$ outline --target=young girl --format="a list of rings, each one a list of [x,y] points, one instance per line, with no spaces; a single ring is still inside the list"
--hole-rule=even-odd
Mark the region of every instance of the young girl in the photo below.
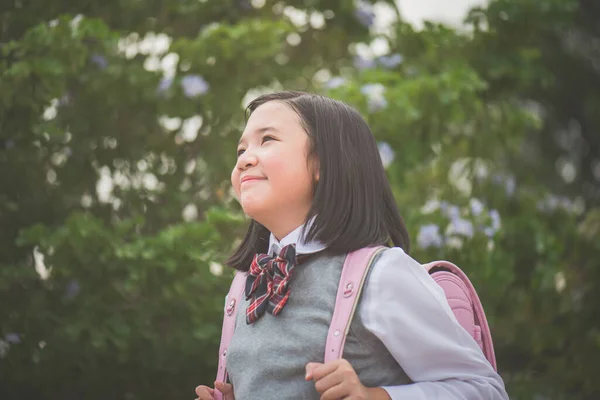
[[[227,352],[228,383],[215,382],[216,387],[198,386],[195,391],[201,400],[212,399],[216,389],[227,399],[365,399],[442,400],[459,399],[482,400],[508,399],[503,383],[470,335],[457,322],[441,289],[420,264],[408,256],[409,237],[396,205],[371,131],[358,112],[344,103],[317,95],[297,92],[284,92],[261,96],[248,106],[249,117],[237,149],[238,158],[231,175],[232,185],[244,211],[252,219],[246,237],[227,263],[235,268],[249,272],[246,284],[246,303],[239,308],[236,318],[235,332]],[[322,364],[324,348],[345,256],[356,249],[391,243],[395,246],[383,251],[369,272],[346,342],[342,359]],[[265,267],[270,255],[286,258],[286,268],[274,271]],[[269,295],[265,290],[267,277],[279,287],[279,293]]]

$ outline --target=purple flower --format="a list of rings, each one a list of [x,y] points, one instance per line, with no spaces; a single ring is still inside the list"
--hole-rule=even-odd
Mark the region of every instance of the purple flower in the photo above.
[[[369,97],[367,100],[368,104],[368,108],[370,112],[376,112],[385,108],[389,105],[387,101],[383,95],[379,95],[377,96]]]
[[[75,280],[71,280],[67,285],[65,292],[66,297],[69,299],[73,298],[78,295],[81,289],[80,284]]]
[[[559,197],[552,195],[548,195],[545,199],[538,202],[537,206],[538,210],[545,212],[550,212],[555,210],[558,208],[560,199],[559,198]]]
[[[402,63],[403,59],[402,55],[395,53],[395,54],[384,56],[379,57],[378,62],[383,66],[387,68],[391,69],[396,67]]]
[[[71,99],[72,101],[70,93],[65,93],[59,100],[58,105],[61,106],[65,106],[71,103]]]
[[[421,226],[417,238],[417,242],[419,246],[424,249],[431,247],[441,247],[443,242],[440,232],[439,226],[432,224],[428,224]]]
[[[105,69],[108,65],[106,58],[101,55],[97,54],[95,54],[91,56],[91,62],[97,66],[101,69]]]
[[[382,84],[378,83],[369,83],[371,84],[366,84],[361,87],[360,92],[364,95],[368,97],[374,96],[381,95],[385,92],[385,88]]]
[[[577,206],[573,201],[566,197],[561,197],[553,195],[547,195],[544,199],[539,201],[537,205],[538,210],[544,212],[552,212],[558,209],[562,209],[568,212],[577,212]]]
[[[333,77],[326,82],[324,86],[328,89],[335,89],[342,86],[346,83],[346,79],[342,77],[336,76],[337,77]]]
[[[474,232],[474,228],[472,223],[468,220],[458,217],[460,218],[454,218],[451,223],[449,227],[449,233],[455,233],[472,239]]]
[[[356,69],[360,70],[371,69],[375,67],[376,65],[375,61],[373,60],[363,58],[362,56],[356,55],[353,59],[353,63]]]
[[[395,157],[395,154],[393,150],[389,144],[385,142],[379,142],[378,147],[379,152],[384,168],[386,168],[390,166],[393,161]]]
[[[244,10],[249,10],[253,9],[253,7],[250,0],[238,0],[237,2],[239,7]]]
[[[500,228],[501,226],[501,222],[500,215],[498,211],[494,209],[489,212],[489,216],[491,220],[491,226],[486,227],[484,230],[485,235],[489,237],[493,237]]]
[[[516,187],[516,181],[514,177],[510,176],[506,178],[505,183],[505,190],[508,195],[511,196],[515,193]]]
[[[364,26],[368,28],[374,24],[375,15],[370,4],[366,3],[360,3],[355,10],[354,14],[358,21]]]
[[[159,94],[163,94],[170,89],[171,85],[172,87],[173,79],[171,78],[162,78],[157,88],[157,92],[158,90]]]
[[[10,343],[17,344],[21,342],[20,335],[16,333],[9,333],[5,335],[5,339]]]
[[[470,204],[472,215],[477,216],[478,216],[483,212],[484,208],[484,207],[483,203],[479,200],[475,198],[471,198],[470,200]]]
[[[460,209],[458,206],[450,204],[446,201],[442,201],[440,204],[440,209],[443,215],[444,215],[452,220],[453,220],[460,217]]]
[[[367,84],[361,87],[360,91],[367,99],[368,107],[370,112],[375,112],[387,107],[388,103],[384,96],[385,88],[382,84],[378,83],[373,84]]]
[[[500,229],[501,223],[499,212],[496,210],[494,209],[490,211],[489,215],[492,221],[492,228],[496,230]]]
[[[503,185],[504,185],[505,192],[506,192],[508,196],[512,196],[515,192],[516,188],[516,181],[514,177],[509,175],[499,174],[495,174],[492,178],[492,182],[496,184]]]
[[[187,75],[182,78],[181,83],[184,92],[187,97],[195,97],[206,94],[208,91],[210,86],[204,79],[204,78],[198,75]]]

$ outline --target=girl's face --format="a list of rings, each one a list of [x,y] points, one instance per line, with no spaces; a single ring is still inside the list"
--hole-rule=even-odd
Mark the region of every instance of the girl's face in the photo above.
[[[250,116],[239,143],[237,151],[238,157],[237,162],[232,171],[231,180],[236,195],[245,213],[271,231],[280,240],[304,222],[312,203],[313,193],[313,180],[319,177],[310,171],[318,171],[315,161],[309,166],[307,155],[309,148],[309,137],[300,124],[299,116],[286,104],[275,101],[270,101],[258,107]]]

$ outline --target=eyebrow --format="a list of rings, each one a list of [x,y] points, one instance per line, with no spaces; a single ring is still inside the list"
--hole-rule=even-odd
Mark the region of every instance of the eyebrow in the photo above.
[[[279,130],[272,126],[268,126],[264,127],[254,131],[252,134],[253,135],[261,134],[269,131],[280,132]],[[244,137],[242,137],[238,142],[238,146],[244,142]]]

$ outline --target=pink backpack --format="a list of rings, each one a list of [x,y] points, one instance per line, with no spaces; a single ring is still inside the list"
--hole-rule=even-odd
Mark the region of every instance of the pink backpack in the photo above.
[[[434,261],[423,266],[443,289],[450,306],[460,325],[469,332],[481,348],[485,356],[495,370],[497,369],[491,334],[482,305],[474,288],[467,276],[455,265],[446,261]],[[373,247],[358,250],[348,254],[344,263],[336,299],[335,307],[326,342],[324,358],[325,362],[336,359],[341,357],[351,320],[356,308],[361,291],[368,271],[375,257],[385,247]],[[219,354],[217,381],[225,382],[226,376],[226,353],[234,331],[236,312],[236,306],[243,298],[243,292],[247,273],[237,272],[228,294],[228,303],[225,310]],[[222,394],[215,389],[215,399],[222,400]]]

